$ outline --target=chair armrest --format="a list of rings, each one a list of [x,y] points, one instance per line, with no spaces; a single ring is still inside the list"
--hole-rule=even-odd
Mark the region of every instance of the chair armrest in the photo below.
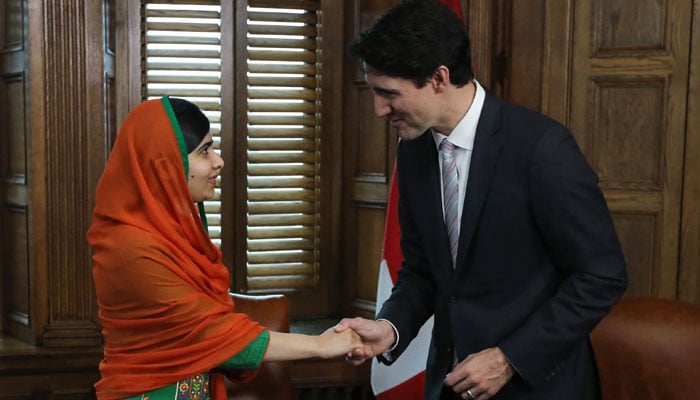
[[[290,362],[263,362],[256,376],[249,383],[236,383],[226,380],[228,400],[254,400],[258,399],[273,400],[292,400],[294,391],[292,384]],[[289,332],[289,324],[288,301],[284,295],[247,295],[235,293],[230,293],[234,303],[234,312],[247,314],[250,320],[258,322],[272,331],[283,332]]]
[[[246,313],[251,320],[258,322],[272,331],[283,332],[289,332],[289,324],[288,301],[286,297],[282,295],[248,295],[236,293],[230,293],[234,303],[234,311],[240,313]]]

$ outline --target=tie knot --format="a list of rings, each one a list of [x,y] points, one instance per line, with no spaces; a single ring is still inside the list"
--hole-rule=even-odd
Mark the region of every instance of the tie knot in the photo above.
[[[450,154],[457,148],[457,146],[449,141],[449,140],[445,138],[440,144],[440,150],[446,152]]]
[[[446,138],[441,142],[440,147],[443,149],[449,150],[453,150],[457,147]]]

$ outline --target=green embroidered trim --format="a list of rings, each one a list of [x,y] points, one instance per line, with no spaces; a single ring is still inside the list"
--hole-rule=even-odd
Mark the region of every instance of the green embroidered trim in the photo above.
[[[269,331],[265,330],[260,335],[237,354],[221,365],[220,368],[226,369],[253,370],[259,368],[261,364],[269,342]]]
[[[177,395],[176,400],[210,400],[210,394],[209,373],[207,372],[178,382]]]
[[[184,379],[164,387],[144,393],[138,396],[130,397],[122,400],[210,400],[210,372],[204,372],[189,378]]]

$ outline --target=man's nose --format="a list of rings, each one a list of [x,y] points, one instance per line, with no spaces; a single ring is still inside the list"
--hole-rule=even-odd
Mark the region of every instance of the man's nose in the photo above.
[[[388,101],[380,96],[374,94],[374,103],[375,115],[378,117],[383,117],[391,113],[391,107]]]

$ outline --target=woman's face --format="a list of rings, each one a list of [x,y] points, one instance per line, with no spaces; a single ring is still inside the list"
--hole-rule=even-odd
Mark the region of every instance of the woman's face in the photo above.
[[[199,144],[196,149],[188,154],[189,169],[188,184],[190,193],[194,202],[200,202],[212,198],[215,193],[216,180],[219,174],[220,170],[224,165],[223,159],[216,153],[212,147],[213,141],[210,133],[208,133]]]

